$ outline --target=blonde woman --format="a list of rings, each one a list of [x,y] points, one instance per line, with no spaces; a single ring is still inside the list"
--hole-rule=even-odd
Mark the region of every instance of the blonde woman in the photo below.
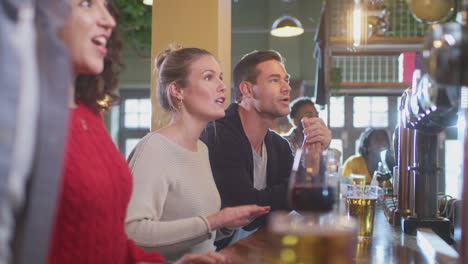
[[[258,216],[268,213],[270,208],[251,205],[225,208],[220,211],[221,201],[212,174],[206,145],[198,139],[207,123],[224,116],[225,88],[219,63],[208,51],[196,48],[170,48],[159,54],[156,63],[158,78],[157,88],[159,101],[162,107],[171,114],[171,121],[169,125],[144,137],[137,146],[130,158],[129,163],[134,176],[134,187],[126,218],[126,232],[139,245],[150,251],[158,251],[170,261],[188,252],[202,252],[213,250],[215,239],[231,234],[232,229],[246,225]]]

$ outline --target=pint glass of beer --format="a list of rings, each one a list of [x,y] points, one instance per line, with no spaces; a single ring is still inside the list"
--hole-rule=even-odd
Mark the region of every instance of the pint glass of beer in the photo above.
[[[365,185],[366,183],[366,177],[365,175],[355,174],[351,173],[350,175],[351,183],[357,185]]]
[[[348,215],[357,219],[359,223],[358,240],[367,239],[372,238],[376,202],[378,198],[378,186],[362,185],[348,185],[347,204],[348,211]]]
[[[313,213],[297,214],[288,214],[285,212],[273,212],[269,218],[269,223],[268,227],[272,250],[272,259],[271,263],[278,264],[309,263],[307,264],[322,263],[330,263],[343,264],[354,263],[354,259],[356,251],[357,237],[357,221],[345,215],[339,215],[334,213],[324,214]]]

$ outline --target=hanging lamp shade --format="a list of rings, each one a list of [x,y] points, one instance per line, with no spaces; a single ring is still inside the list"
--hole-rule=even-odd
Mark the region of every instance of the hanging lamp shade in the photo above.
[[[419,21],[423,21],[430,24],[439,23],[443,21],[447,20],[447,18],[451,17],[455,11],[455,0],[407,0],[409,8],[415,18]]]
[[[301,35],[304,31],[304,29],[301,23],[297,18],[287,15],[281,17],[274,21],[271,31],[270,30],[271,35],[278,37],[291,37]]]
[[[147,5],[151,5],[150,6],[153,4],[153,0],[143,0],[143,4]]]

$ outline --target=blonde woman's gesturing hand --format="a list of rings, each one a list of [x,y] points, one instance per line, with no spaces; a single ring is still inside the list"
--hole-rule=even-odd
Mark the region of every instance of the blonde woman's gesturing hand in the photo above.
[[[223,227],[232,228],[236,228],[244,226],[248,224],[258,217],[262,215],[266,214],[270,212],[270,206],[265,206],[261,207],[256,205],[242,205],[244,206],[228,207],[224,208],[219,212],[209,216],[207,218],[208,221],[212,230],[217,229]]]

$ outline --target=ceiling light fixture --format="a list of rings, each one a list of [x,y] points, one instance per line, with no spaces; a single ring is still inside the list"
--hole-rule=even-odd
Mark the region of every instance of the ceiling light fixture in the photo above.
[[[419,21],[425,22],[429,24],[437,24],[448,20],[452,18],[456,13],[455,9],[456,4],[454,0],[408,0],[408,6],[413,16]]]
[[[143,0],[143,4],[147,5],[151,5],[150,6],[153,4],[153,0]]]
[[[296,18],[288,15],[285,15],[275,20],[270,31],[271,35],[278,37],[291,37],[301,35],[304,31],[304,29],[300,21]]]
[[[379,36],[385,36],[385,33],[389,31],[390,25],[389,19],[390,15],[390,12],[387,8],[383,0],[354,0],[351,5],[352,7],[348,12],[348,16],[347,40],[349,44],[349,49],[354,50],[362,48],[366,46],[368,38]]]
[[[366,45],[367,39],[368,30],[367,23],[367,12],[365,4],[362,3],[361,0],[354,0],[353,7],[348,13],[348,23],[347,38],[349,45],[349,50],[355,50],[355,49]]]
[[[274,21],[271,28],[270,33],[272,36],[281,37],[292,37],[300,35],[304,33],[304,29],[300,21],[296,18],[292,16],[288,15],[288,10],[286,7],[285,14]],[[289,4],[295,0],[282,0],[283,3],[288,4]]]
[[[352,27],[353,25],[352,36],[352,43],[354,47],[357,47],[361,45],[362,31],[363,26],[362,25],[363,11],[361,7],[357,5],[355,9],[353,10],[353,14],[352,18],[353,20]]]

